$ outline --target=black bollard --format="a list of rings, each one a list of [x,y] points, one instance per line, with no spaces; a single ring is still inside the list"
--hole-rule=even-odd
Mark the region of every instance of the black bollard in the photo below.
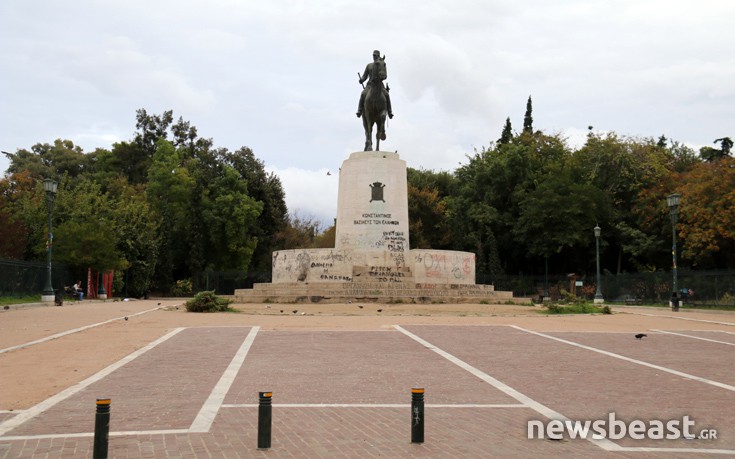
[[[269,449],[271,446],[271,435],[272,413],[272,392],[259,392],[258,428],[258,449]]]
[[[424,392],[425,392],[423,388],[412,388],[411,423],[411,443],[424,443]]]
[[[95,426],[93,450],[93,459],[106,459],[108,455],[109,424],[110,420],[110,399],[97,399],[96,404]]]

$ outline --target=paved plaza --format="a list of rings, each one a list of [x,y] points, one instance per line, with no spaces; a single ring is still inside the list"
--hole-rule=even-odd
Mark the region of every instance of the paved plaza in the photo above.
[[[118,458],[373,457],[399,458],[568,457],[650,458],[735,456],[735,316],[730,314],[692,315],[670,318],[671,313],[656,310],[658,325],[644,329],[648,336],[638,341],[630,331],[596,331],[594,327],[533,327],[510,316],[492,323],[442,324],[404,317],[384,317],[385,324],[368,330],[272,326],[257,316],[230,314],[225,324],[191,322],[194,314],[174,312],[187,320],[179,326],[169,327],[127,355],[26,408],[0,411],[0,458],[92,458],[95,402],[97,398],[111,398],[109,456]],[[623,421],[673,420],[687,416],[696,422],[695,433],[716,429],[717,439],[570,439],[527,439],[528,420],[605,420],[612,413]],[[143,309],[131,319],[89,323],[90,328],[47,340],[30,329],[28,342],[4,343],[0,359],[43,351],[43,347],[101,327],[133,327],[135,321],[173,313]],[[257,450],[258,394],[261,390],[273,392],[272,447],[268,450]],[[425,388],[425,443],[411,444],[411,388]],[[584,317],[583,321],[615,321],[617,315]]]

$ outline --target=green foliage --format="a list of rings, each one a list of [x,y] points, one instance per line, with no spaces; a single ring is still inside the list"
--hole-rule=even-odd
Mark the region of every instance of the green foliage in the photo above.
[[[178,297],[183,297],[190,296],[193,291],[193,287],[191,279],[181,279],[183,280],[178,280],[172,285],[171,290],[171,295]]]
[[[222,312],[230,310],[229,305],[232,301],[230,299],[219,297],[212,291],[203,291],[196,294],[194,298],[186,302],[186,308],[188,312]]]
[[[36,303],[41,302],[41,295],[32,295],[30,296],[0,296],[0,306],[19,304]]]
[[[608,314],[611,312],[605,312],[602,308],[586,302],[578,302],[567,305],[552,303],[546,306],[548,314]]]
[[[311,248],[315,247],[316,238],[320,231],[320,223],[315,219],[311,217],[306,217],[295,214],[287,217],[287,225],[283,228],[275,235],[276,241],[276,245],[279,250],[287,250],[301,248]]]
[[[263,208],[263,203],[259,202],[248,196],[246,184],[240,180],[236,171],[229,167],[225,166],[219,176],[215,181],[209,194],[202,202],[202,215],[204,224],[209,228],[209,245],[212,249],[211,257],[218,262],[218,268],[225,270],[247,270],[258,241],[254,235],[256,226],[256,221]]]
[[[169,291],[174,279],[191,278],[196,289],[205,272],[215,270],[249,270],[255,263],[269,267],[276,234],[284,228],[287,218],[284,194],[278,177],[265,172],[263,163],[245,146],[232,154],[224,148],[212,149],[212,140],[199,138],[196,127],[181,118],[175,121],[171,110],[155,116],[143,109],[136,111],[136,133],[132,140],[114,144],[110,150],[99,149],[87,154],[70,141],[58,140],[52,145],[41,144],[9,154],[13,174],[0,180],[0,238],[13,244],[0,244],[2,256],[39,261],[46,256],[47,212],[44,193],[40,185],[42,178],[51,177],[60,182],[53,214],[54,258],[77,267],[113,267],[118,270],[117,280],[124,279],[126,292],[132,296],[141,296],[151,290]]]
[[[251,265],[254,270],[269,271],[271,266],[271,260],[272,251],[279,249],[278,234],[288,226],[288,210],[285,203],[285,195],[279,178],[273,174],[266,173],[263,162],[256,158],[252,150],[247,147],[243,147],[234,152],[223,151],[218,157],[221,163],[235,169],[246,186],[247,194],[256,201],[262,203],[262,209],[251,229],[252,235],[258,242],[253,251]]]
[[[523,132],[530,134],[533,132],[533,128],[532,105],[532,100],[530,95],[527,100],[526,111],[524,117]]]
[[[504,273],[532,275],[543,273],[546,260],[552,273],[590,274],[594,269],[595,245],[592,228],[599,224],[603,232],[600,241],[601,267],[616,272],[670,269],[671,226],[665,197],[675,191],[682,195],[677,232],[682,264],[706,268],[735,268],[734,183],[730,137],[722,137],[700,157],[693,149],[662,136],[654,139],[590,133],[584,146],[574,151],[562,137],[533,129],[532,100],[528,98],[522,133],[513,135],[509,117],[498,141],[469,155],[466,163],[451,172],[408,169],[409,237],[412,246],[475,252],[478,277],[489,283],[504,279]],[[70,140],[59,140],[10,153],[10,175],[0,179],[0,256],[28,260],[43,260],[46,254],[47,226],[46,198],[39,181],[48,176],[60,182],[53,216],[54,258],[81,267],[116,268],[130,296],[140,296],[151,290],[168,292],[176,279],[191,279],[193,292],[200,288],[205,273],[217,270],[270,270],[272,250],[305,247],[334,247],[335,227],[323,231],[313,219],[289,216],[281,183],[246,146],[234,151],[213,147],[213,140],[199,137],[197,128],[169,110],[157,115],[137,110],[134,138],[86,154]]]
[[[511,122],[509,116],[506,120],[505,124],[501,133],[501,137],[498,139],[497,144],[502,145],[509,144],[513,139],[513,135]]]

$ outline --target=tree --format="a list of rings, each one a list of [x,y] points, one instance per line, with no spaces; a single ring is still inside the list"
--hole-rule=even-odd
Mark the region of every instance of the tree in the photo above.
[[[729,157],[733,143],[733,141],[728,137],[724,137],[715,140],[713,144],[721,143],[721,149],[718,149],[706,146],[700,148],[700,155],[703,160],[708,162],[712,162],[717,161],[725,157]]]
[[[597,224],[605,225],[605,220],[608,214],[606,195],[593,185],[577,181],[568,168],[559,164],[558,167],[552,167],[539,183],[538,187],[528,193],[519,204],[520,212],[513,229],[517,243],[526,247],[529,254],[547,258],[566,249],[574,248],[578,253],[579,249],[590,247],[592,243],[592,228]]]
[[[420,170],[409,168],[407,172],[409,224],[409,240],[412,248],[422,248],[447,249],[451,248],[452,236],[448,218],[447,198],[454,190],[456,185],[453,175],[443,171],[437,172],[426,170]]]
[[[645,191],[673,182],[672,171],[678,161],[671,149],[661,147],[652,139],[622,138],[613,133],[603,135],[589,135],[585,146],[574,153],[572,164],[582,182],[588,183],[605,192],[610,199],[610,214],[606,220],[611,223],[605,237],[613,249],[608,252],[615,257],[616,272],[621,272],[630,268],[641,269],[652,260],[657,260],[665,254],[665,239],[660,238],[661,224],[657,221],[646,224],[654,216],[658,215],[657,209],[659,204],[656,200],[658,192],[652,194]]]
[[[188,236],[189,222],[189,211],[192,206],[192,200],[195,181],[190,172],[185,166],[180,153],[174,149],[172,144],[164,140],[159,140],[157,149],[153,157],[152,163],[148,171],[148,184],[146,188],[147,199],[161,222],[160,239],[160,256],[156,267],[158,284],[162,286],[169,286],[175,280],[186,278],[192,274],[185,268],[190,249]]]
[[[511,122],[509,116],[506,120],[504,127],[502,131],[500,139],[496,142],[500,145],[504,145],[509,143],[513,140],[513,136]]]
[[[720,161],[701,163],[682,177],[676,190],[682,197],[679,212],[680,218],[678,228],[679,235],[682,240],[682,257],[701,267],[716,268],[732,268],[735,264],[735,159],[724,156]]]
[[[7,170],[9,174],[28,171],[33,178],[50,178],[59,181],[65,173],[73,178],[80,176],[89,166],[88,158],[84,154],[81,148],[77,146],[70,140],[55,139],[53,145],[46,143],[39,143],[32,146],[31,150],[21,149],[14,153],[5,153],[10,160],[10,164]]]
[[[97,272],[113,269],[127,269],[127,263],[120,255],[116,247],[117,240],[109,227],[102,222],[93,220],[83,221],[67,220],[58,226],[54,235],[54,250],[55,258],[68,264],[79,268],[90,267]]]
[[[117,242],[116,247],[119,253],[127,261],[127,268],[125,272],[120,274],[124,276],[126,296],[141,297],[151,290],[159,253],[160,236],[160,221],[154,213],[146,199],[141,185],[123,187],[115,198],[111,210],[111,218],[114,223],[110,229],[115,233]]]
[[[136,129],[139,131],[135,133],[134,143],[151,158],[157,150],[158,146],[158,141],[167,139],[168,130],[173,121],[173,111],[169,110],[160,115],[149,115],[146,110],[141,108],[136,111]]]
[[[277,250],[287,250],[303,248],[311,248],[315,247],[315,240],[320,231],[320,224],[315,218],[301,216],[297,214],[288,215],[287,225],[280,230],[274,237]]]
[[[24,172],[15,173],[0,179],[0,258],[6,258],[23,260],[28,252],[30,243],[32,239],[30,228],[22,217],[20,200],[34,194],[37,183],[31,178],[29,170]]]
[[[271,253],[278,248],[276,235],[288,226],[288,211],[285,201],[285,194],[280,180],[275,174],[266,172],[263,162],[256,158],[252,150],[247,147],[243,147],[234,152],[223,150],[217,154],[222,163],[231,167],[238,172],[242,180],[246,183],[248,195],[263,204],[262,211],[258,217],[256,225],[252,228],[253,234],[258,239],[258,244],[253,254],[252,269],[260,271],[269,271],[272,263]]]
[[[203,204],[203,216],[209,230],[209,243],[213,250],[207,256],[210,265],[219,270],[237,270],[246,271],[250,265],[251,259],[258,241],[254,229],[258,218],[263,208],[263,203],[256,200],[249,196],[246,182],[240,179],[239,174],[233,168],[225,167],[219,178],[214,182],[207,200]]]
[[[409,239],[411,248],[436,249],[445,249],[450,247],[451,236],[446,218],[446,203],[440,197],[437,189],[420,189],[408,183],[409,221]]]
[[[723,155],[728,156],[730,155],[731,149],[733,145],[733,140],[728,137],[724,137],[715,140],[714,143],[721,143],[721,149],[723,153]]]
[[[530,94],[527,101],[526,109],[524,117],[523,132],[526,133],[532,133],[533,131],[532,103]]]

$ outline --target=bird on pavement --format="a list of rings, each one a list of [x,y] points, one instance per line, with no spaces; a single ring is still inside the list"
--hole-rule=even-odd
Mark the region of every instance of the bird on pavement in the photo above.
[[[636,334],[635,337],[636,339],[640,340],[644,337],[647,337],[647,335],[642,333],[638,333],[640,334]]]

